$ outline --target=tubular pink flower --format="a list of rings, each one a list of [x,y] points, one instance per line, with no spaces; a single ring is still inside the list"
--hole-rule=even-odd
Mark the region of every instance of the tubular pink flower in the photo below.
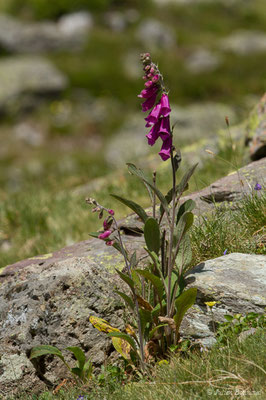
[[[99,239],[103,239],[103,240],[109,237],[112,232],[109,230],[106,231],[102,233],[98,236]]]
[[[161,118],[160,122],[159,135],[163,141],[168,139],[170,135],[170,123],[169,116],[166,117],[162,118]]]
[[[162,159],[164,161],[165,161],[170,158],[171,154],[172,141],[172,137],[170,136],[165,140],[163,142],[162,147],[159,153],[158,153]]]
[[[157,92],[152,95],[152,96],[142,103],[142,111],[145,112],[151,109],[154,105],[156,101],[157,93]]]
[[[151,129],[149,133],[146,136],[148,140],[148,144],[152,146],[154,145],[159,136],[160,121],[158,121]]]
[[[148,88],[153,85],[154,82],[152,80],[148,80],[150,81],[145,82],[144,86],[147,88]]]
[[[153,76],[152,81],[154,83],[158,82],[159,78],[159,75],[157,74]]]
[[[167,94],[163,94],[160,101],[161,107],[161,114],[163,117],[167,117],[170,114],[171,110],[169,103],[169,99]]]
[[[159,102],[153,109],[150,113],[145,119],[147,121],[147,125],[145,126],[150,126],[158,121],[160,114],[161,106]]]
[[[114,243],[114,241],[106,241],[105,245],[106,244],[108,246],[112,246]]]
[[[114,210],[110,209],[108,209],[108,213],[113,216],[115,214]]]
[[[156,93],[157,95],[158,87],[156,85],[152,85],[154,86],[151,86],[145,89],[143,89],[138,97],[143,98],[149,98],[155,94]]]

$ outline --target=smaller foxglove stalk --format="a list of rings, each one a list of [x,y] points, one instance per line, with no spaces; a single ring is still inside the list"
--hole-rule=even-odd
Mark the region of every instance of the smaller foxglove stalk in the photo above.
[[[157,66],[152,61],[149,53],[145,53],[141,55],[141,60],[143,63],[143,69],[145,74],[142,78],[146,81],[144,85],[145,87],[138,96],[139,97],[144,99],[142,106],[142,111],[145,112],[151,110],[149,114],[145,119],[147,127],[151,128],[149,132],[146,136],[148,140],[149,145],[153,146],[159,137],[162,139],[162,146],[159,154],[163,161],[165,161],[171,157],[172,145],[172,133],[170,127],[170,121],[169,117],[171,110],[168,95],[165,89],[162,76]]]

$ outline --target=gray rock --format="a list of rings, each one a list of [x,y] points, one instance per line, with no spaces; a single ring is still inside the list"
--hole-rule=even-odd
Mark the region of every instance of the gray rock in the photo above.
[[[233,32],[230,36],[221,40],[220,48],[226,51],[230,51],[236,54],[243,55],[255,54],[257,53],[266,52],[266,33],[264,32],[243,30]]]
[[[215,70],[220,64],[221,57],[214,54],[207,49],[201,48],[199,48],[190,55],[187,59],[185,63],[186,66],[189,71],[194,74],[205,72],[209,72]]]
[[[191,270],[186,278],[189,287],[196,287],[198,290],[196,305],[190,309],[182,324],[182,333],[186,336],[197,338],[201,343],[201,338],[209,337],[214,339],[214,322],[225,322],[224,317],[225,314],[245,314],[250,312],[263,313],[266,305],[266,257],[261,255],[234,253],[207,261],[198,265]],[[212,313],[208,309],[205,303],[209,301],[216,301],[218,302],[212,309]]]
[[[42,145],[44,140],[43,134],[37,129],[28,123],[24,122],[22,122],[14,126],[14,134],[15,138],[22,142],[23,142],[33,147],[38,147]]]
[[[52,22],[32,23],[24,23],[6,15],[0,15],[0,46],[11,52],[24,53],[37,53],[51,51],[71,50],[71,51],[79,49],[84,45],[92,25],[92,19],[89,13],[75,13],[63,17],[56,23]]]
[[[121,12],[117,11],[110,11],[104,15],[104,19],[105,23],[112,31],[117,32],[123,32],[126,28],[128,24],[125,14]]]
[[[0,95],[0,112],[15,112],[23,108],[34,107],[36,104],[36,100],[48,95],[55,95],[59,93],[67,87],[67,78],[55,68],[49,61],[42,57],[32,56],[14,56],[0,60],[0,84],[1,88]]]
[[[169,28],[169,27],[164,25],[159,21],[155,19],[146,19],[141,22],[136,32],[136,37],[149,49],[163,48],[162,49],[170,48],[176,45],[176,41],[175,37],[173,33]]]
[[[28,359],[30,350],[33,346],[41,344],[49,344],[57,346],[61,349],[71,345],[81,346],[96,365],[102,364],[108,355],[112,353],[109,339],[92,327],[88,319],[90,315],[94,315],[105,318],[113,325],[119,328],[123,327],[121,302],[113,292],[115,286],[121,286],[121,281],[117,280],[117,275],[112,273],[114,266],[119,267],[122,261],[119,254],[99,241],[90,241],[85,244],[77,257],[71,253],[71,246],[66,252],[49,259],[49,255],[42,256],[28,260],[27,266],[18,269],[16,275],[7,275],[0,287],[0,314],[1,318],[0,335],[0,393],[13,394],[18,390],[30,388],[44,389],[45,385],[39,378],[41,373],[35,369]],[[48,385],[54,384],[57,380],[66,376],[66,371],[61,362],[55,361],[42,366],[44,379]],[[17,371],[12,370],[15,362]]]
[[[93,25],[93,21],[92,17],[89,13],[84,11],[80,11],[75,13],[63,15],[59,20],[57,24],[58,29],[62,34],[67,36],[69,37],[73,36],[86,35],[91,29]]]

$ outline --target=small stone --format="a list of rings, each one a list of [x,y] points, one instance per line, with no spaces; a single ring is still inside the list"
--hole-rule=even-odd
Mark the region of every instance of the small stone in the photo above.
[[[185,64],[187,68],[190,72],[194,74],[208,72],[215,70],[220,64],[220,57],[210,52],[208,49],[201,48],[199,49],[198,49],[189,56]]]
[[[221,40],[220,48],[226,51],[230,51],[236,54],[243,55],[243,56],[253,54],[266,52],[266,33],[264,32],[243,30],[233,32],[230,36]]]
[[[174,35],[168,26],[166,26],[159,21],[155,19],[149,19],[143,20],[137,29],[136,33],[136,37],[144,44],[149,48],[161,48],[168,49],[176,45],[176,40]]]

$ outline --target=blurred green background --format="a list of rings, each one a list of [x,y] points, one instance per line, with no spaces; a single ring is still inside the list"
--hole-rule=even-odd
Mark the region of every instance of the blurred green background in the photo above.
[[[170,100],[176,116],[177,145],[181,149],[191,145],[196,153],[201,139],[215,140],[218,129],[225,129],[224,118],[228,114],[234,124],[243,120],[265,91],[266,39],[266,5],[264,0],[144,0],[52,0],[1,0],[0,10],[0,118],[0,268],[23,258],[51,251],[88,238],[88,232],[99,227],[97,216],[91,214],[83,199],[88,196],[94,196],[106,206],[116,210],[118,217],[124,216],[128,211],[106,195],[111,192],[132,198],[137,197],[144,206],[148,205],[140,185],[127,175],[123,162],[137,160],[149,171],[158,164],[160,172],[158,179],[164,191],[168,189],[169,173],[153,149],[148,149],[138,95],[143,85],[139,53],[149,51],[163,74],[170,93]],[[230,164],[204,158],[189,190],[197,190],[230,171]],[[241,148],[233,156],[230,145],[218,149],[221,156],[230,161],[238,159],[239,167],[243,162]]]

